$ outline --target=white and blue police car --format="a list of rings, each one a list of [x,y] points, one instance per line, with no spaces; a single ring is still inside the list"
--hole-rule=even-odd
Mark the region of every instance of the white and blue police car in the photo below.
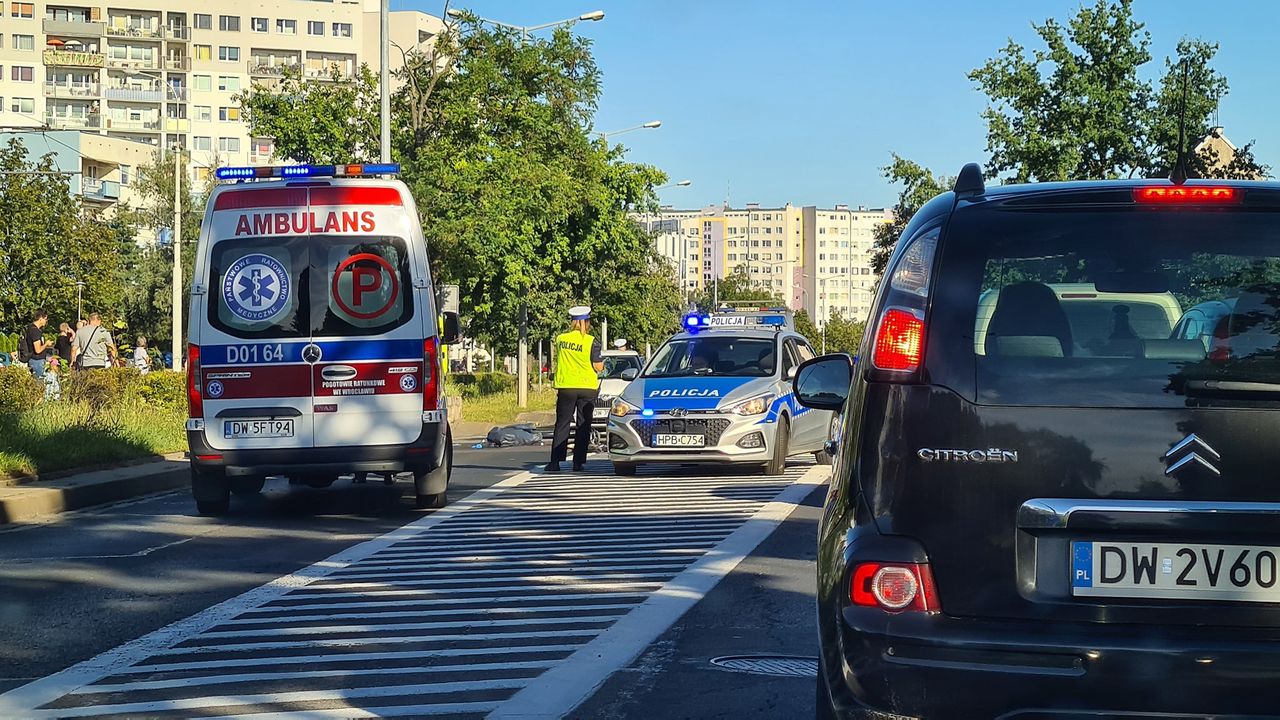
[[[789,456],[811,453],[821,462],[830,462],[824,450],[832,417],[829,411],[810,410],[799,405],[792,394],[791,381],[799,364],[816,355],[807,340],[793,330],[789,312],[784,308],[768,308],[752,311],[733,311],[685,317],[685,331],[669,338],[612,405],[608,423],[609,456],[618,475],[633,475],[643,463],[728,463],[764,466],[767,474],[781,474]]]

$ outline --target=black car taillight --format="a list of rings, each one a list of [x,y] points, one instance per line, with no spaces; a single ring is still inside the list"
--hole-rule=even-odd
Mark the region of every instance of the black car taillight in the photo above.
[[[851,576],[849,600],[856,606],[879,608],[888,612],[937,612],[942,610],[929,565],[913,563],[890,563],[868,562],[856,565]]]
[[[923,231],[909,240],[905,250],[898,256],[886,275],[888,286],[884,295],[883,308],[876,319],[870,352],[871,368],[877,379],[901,382],[909,382],[917,379],[924,362],[927,332],[925,316],[935,272],[934,263],[940,231],[937,227]]]

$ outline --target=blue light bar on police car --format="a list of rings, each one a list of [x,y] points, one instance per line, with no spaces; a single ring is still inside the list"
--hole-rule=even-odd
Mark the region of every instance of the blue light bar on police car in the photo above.
[[[215,173],[215,177],[220,180],[232,180],[268,178],[329,177],[341,177],[400,174],[401,166],[397,163],[361,163],[337,165],[306,165],[230,167],[218,168]]]

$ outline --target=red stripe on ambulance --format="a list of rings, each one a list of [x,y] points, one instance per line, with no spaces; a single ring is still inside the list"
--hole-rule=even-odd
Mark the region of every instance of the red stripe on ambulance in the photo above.
[[[420,380],[422,367],[421,362],[407,361],[391,361],[387,362],[355,363],[339,365],[315,366],[313,373],[314,390],[315,397],[330,397],[388,395],[407,395],[422,392]],[[338,367],[354,370],[340,373],[330,372],[327,379],[325,370]]]
[[[204,395],[207,403],[228,400],[310,397],[312,390],[309,366],[302,364],[287,365],[241,365],[203,368]]]

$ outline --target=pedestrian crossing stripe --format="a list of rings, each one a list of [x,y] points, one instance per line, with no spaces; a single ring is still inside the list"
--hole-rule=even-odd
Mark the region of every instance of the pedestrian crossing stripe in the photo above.
[[[586,473],[566,475],[521,474],[502,481],[437,512],[55,674],[0,695],[0,717],[123,717],[127,716],[324,717],[427,716],[554,718],[569,713],[612,673],[632,660],[741,561],[824,479],[830,468],[795,463],[780,477],[721,474],[613,476],[607,463],[591,462]]]

